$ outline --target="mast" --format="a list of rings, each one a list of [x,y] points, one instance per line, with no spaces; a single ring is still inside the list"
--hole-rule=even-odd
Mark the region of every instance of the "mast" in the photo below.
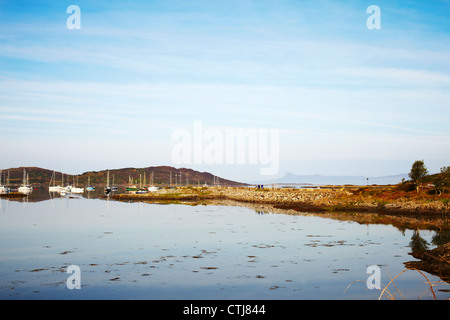
[[[26,184],[26,180],[27,178],[25,169],[24,168],[23,175],[23,179],[22,186],[25,186]]]

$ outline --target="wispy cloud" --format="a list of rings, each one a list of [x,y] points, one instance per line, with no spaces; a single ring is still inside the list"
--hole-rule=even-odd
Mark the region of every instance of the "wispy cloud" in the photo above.
[[[162,148],[158,155],[169,154],[170,132],[199,120],[210,126],[261,127],[281,129],[283,145],[291,151],[283,163],[307,153],[322,159],[344,158],[348,156],[383,159],[399,158],[396,151],[410,157],[420,153],[409,152],[407,148],[415,148],[430,157],[441,158],[450,132],[448,124],[450,97],[450,25],[443,15],[444,2],[433,3],[414,1],[407,9],[402,3],[382,1],[382,30],[370,32],[365,25],[367,14],[363,5],[354,1],[338,2],[324,0],[312,2],[234,1],[223,2],[193,1],[81,2],[82,29],[71,32],[65,26],[65,6],[57,2],[37,2],[29,5],[20,1],[0,4],[0,132],[14,140],[19,149],[9,144],[11,158],[18,159],[24,148],[34,148],[24,135],[33,132],[33,142],[43,136],[55,146],[64,139],[75,145],[80,155],[82,146],[75,139],[95,136],[95,143],[110,146],[110,138],[151,141],[151,146]],[[115,147],[130,153],[132,144],[119,140]]]
[[[390,85],[394,84],[406,86],[413,85],[422,88],[426,87],[439,88],[450,86],[450,72],[448,73],[426,70],[399,68],[383,68],[362,67],[358,68],[345,68],[333,70],[339,75],[347,77],[353,77],[359,80],[366,79],[376,79]]]

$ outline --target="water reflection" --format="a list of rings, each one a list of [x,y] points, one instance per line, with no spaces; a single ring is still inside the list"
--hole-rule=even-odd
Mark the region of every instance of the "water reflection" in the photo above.
[[[415,229],[417,230],[413,230],[413,234],[410,241],[409,246],[411,249],[411,254],[414,256],[419,257],[423,255],[426,251],[430,249],[430,245],[434,245],[435,247],[439,247],[444,245],[450,242],[450,230],[442,230],[442,229],[434,231],[430,242],[423,238],[419,229]]]
[[[0,200],[0,263],[1,277],[0,298],[7,299],[21,298],[142,299],[377,299],[380,293],[367,289],[364,283],[342,294],[351,281],[367,279],[366,267],[375,264],[382,268],[383,282],[387,282],[386,267],[393,274],[403,271],[403,263],[411,259],[410,251],[435,246],[449,238],[448,233],[399,229],[390,226],[362,224],[346,221],[339,221],[306,215],[287,215],[266,205],[221,201],[209,206],[165,205],[111,201],[99,191],[61,197],[60,195],[36,192],[19,200]],[[407,276],[398,283],[407,298],[415,298],[424,291],[422,278],[413,274]],[[65,287],[67,266],[77,264],[82,271],[82,289],[76,292]],[[440,297],[449,297],[443,291]]]
[[[431,237],[431,241],[428,241],[422,237],[420,230],[415,230],[410,242],[411,251],[410,255],[419,260],[415,261],[409,261],[404,264],[409,269],[421,270],[437,276],[444,282],[450,283],[450,249],[449,245],[450,233],[448,230],[439,230]],[[430,249],[431,244],[436,247]]]
[[[428,250],[428,243],[425,239],[420,236],[420,232],[418,228],[417,230],[414,230],[409,245],[414,255],[418,255]]]
[[[450,230],[437,230],[435,234],[432,238],[432,244],[436,246],[441,246],[450,242]]]

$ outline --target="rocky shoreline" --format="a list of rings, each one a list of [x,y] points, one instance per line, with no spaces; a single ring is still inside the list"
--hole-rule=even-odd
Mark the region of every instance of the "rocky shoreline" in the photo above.
[[[413,193],[399,193],[394,189],[351,189],[347,188],[295,189],[276,189],[268,188],[262,189],[239,187],[225,187],[199,188],[186,187],[173,189],[161,189],[156,192],[143,194],[118,194],[111,197],[116,200],[126,201],[177,202],[203,203],[208,201],[229,200],[245,203],[266,204],[278,209],[299,213],[304,212],[320,214],[340,219],[354,220],[363,223],[382,223],[411,228],[438,229],[450,229],[450,212],[446,198],[436,196],[432,197],[421,198]]]

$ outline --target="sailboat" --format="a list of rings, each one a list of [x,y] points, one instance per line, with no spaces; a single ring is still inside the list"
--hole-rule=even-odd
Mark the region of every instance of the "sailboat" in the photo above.
[[[154,192],[159,190],[159,188],[153,185],[153,170],[151,173],[151,183],[147,189],[150,192]]]
[[[113,181],[111,189],[113,191],[118,191],[118,188],[115,184],[115,178],[114,180],[115,177],[113,173]]]
[[[65,188],[65,190],[67,193],[71,193],[72,191],[73,185],[68,184]]]
[[[104,188],[105,195],[109,195],[112,191],[111,186],[109,184],[109,169],[107,172],[107,183],[105,189]]]
[[[0,194],[4,194],[9,193],[9,188],[6,186],[2,184],[2,170],[0,170]]]
[[[71,191],[72,186],[69,185],[65,187],[63,187],[64,183],[64,174],[62,174],[62,181],[61,185],[62,185],[61,189],[59,191],[60,195],[64,196],[67,194],[65,193],[70,193]]]
[[[71,192],[74,193],[75,193],[79,194],[84,192],[84,188],[80,187],[72,187]]]
[[[56,186],[55,183],[56,183],[55,176],[55,172],[53,171],[51,179],[49,185],[49,192],[60,192],[62,188],[60,185]],[[53,186],[52,184],[53,182]]]
[[[88,177],[88,182],[87,186],[88,185],[85,189],[87,191],[94,191],[95,189],[95,187],[90,184],[90,177]]]
[[[142,176],[140,173],[140,180],[139,178],[140,182],[139,189],[137,190],[136,191],[137,194],[141,194],[146,193],[149,191],[144,188],[142,188]],[[144,186],[145,184],[145,171],[144,173]]]
[[[135,191],[139,189],[137,187],[134,183],[133,185],[133,180],[129,175],[129,184],[130,185],[126,186],[126,191]]]
[[[26,194],[30,194],[32,192],[32,188],[29,184],[29,179],[28,174],[26,174],[25,168],[24,170],[24,174],[23,181],[22,185],[18,188],[18,192]]]
[[[3,186],[6,187],[7,191],[7,193],[11,192],[10,181],[10,172],[8,171],[6,179],[6,185]]]
[[[80,187],[78,187],[78,175],[77,178],[77,185],[76,183],[75,187],[72,187],[71,192],[74,193],[79,194],[84,192],[84,188]]]

